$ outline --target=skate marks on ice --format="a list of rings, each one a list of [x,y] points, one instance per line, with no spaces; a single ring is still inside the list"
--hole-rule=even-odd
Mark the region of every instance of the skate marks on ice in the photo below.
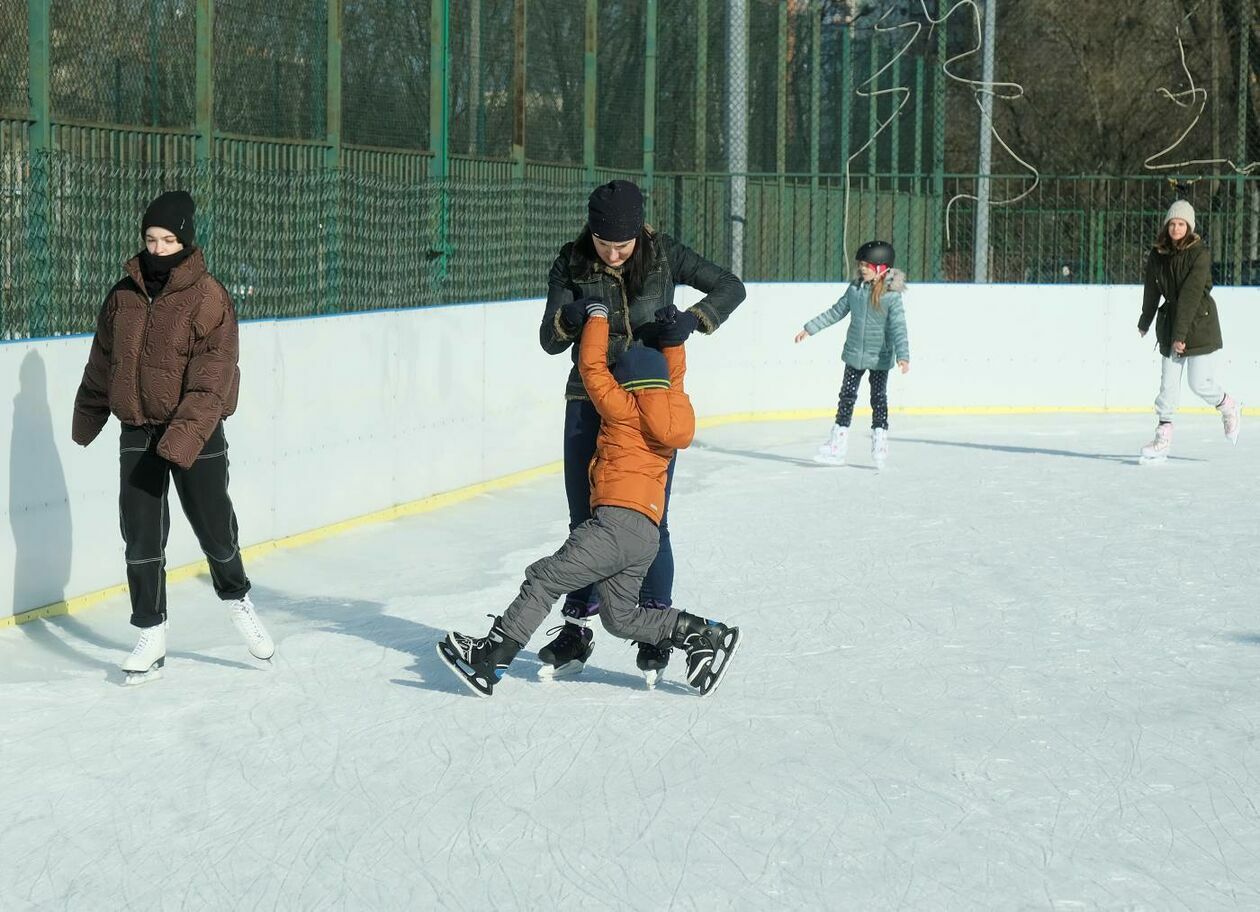
[[[120,666],[134,646],[134,628],[126,625],[118,637],[107,635],[95,626],[74,616],[64,615],[30,622],[16,627],[34,648],[33,653],[23,657],[23,664],[29,662],[39,667],[10,668],[4,680],[37,679],[35,673],[44,678],[59,671],[72,675],[87,670],[101,673],[107,683],[121,685],[126,684],[126,676]],[[166,657],[169,662],[193,662],[211,666],[252,671],[265,671],[265,663],[248,660],[238,660],[192,650],[167,648]],[[176,629],[182,632],[186,629],[182,624]],[[224,612],[223,621],[231,626]]]
[[[1151,463],[1142,461],[1137,454],[1078,451],[1040,447],[1018,446],[1007,444],[905,437],[895,438],[895,444],[907,444],[952,447],[974,450],[984,450],[996,453],[1088,459],[1131,465],[1146,465]],[[1172,462],[1201,463],[1204,459],[1196,457],[1169,456],[1159,462]]]

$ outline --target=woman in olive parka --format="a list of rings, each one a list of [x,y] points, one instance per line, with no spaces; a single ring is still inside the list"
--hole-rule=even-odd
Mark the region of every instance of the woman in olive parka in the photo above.
[[[1237,441],[1241,411],[1236,401],[1220,386],[1219,373],[1223,343],[1216,303],[1212,297],[1212,257],[1201,237],[1195,231],[1195,212],[1189,201],[1177,200],[1169,209],[1160,233],[1149,254],[1146,267],[1142,310],[1138,325],[1139,334],[1144,337],[1154,320],[1161,359],[1161,388],[1155,401],[1158,423],[1154,438],[1141,449],[1142,461],[1163,461],[1170,451],[1174,417],[1179,404],[1182,375],[1187,372],[1191,390],[1221,414],[1226,438],[1232,443]]]
[[[679,242],[645,224],[643,196],[631,181],[616,180],[595,189],[588,199],[588,222],[575,241],[563,245],[551,268],[547,300],[540,328],[540,346],[551,355],[571,349],[575,365],[566,385],[563,460],[571,530],[591,516],[588,467],[593,456],[601,421],[585,390],[576,367],[578,344],[589,299],[601,300],[609,310],[609,361],[610,365],[636,340],[663,346],[683,344],[695,330],[708,336],[721,326],[746,296],[742,280]],[[589,588],[567,595],[562,611],[566,621],[555,640],[540,650],[541,675],[548,677],[580,672],[593,649],[590,621],[599,611],[596,590]],[[674,567],[668,521],[676,456],[669,464],[666,499],[659,527],[659,552],[642,585],[639,602],[645,607],[671,607]],[[637,663],[651,686],[668,662],[669,652],[640,642]],[[705,295],[685,311],[677,311],[672,300],[677,285],[689,285]]]

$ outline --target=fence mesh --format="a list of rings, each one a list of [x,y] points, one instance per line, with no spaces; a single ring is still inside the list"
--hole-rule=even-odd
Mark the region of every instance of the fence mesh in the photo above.
[[[139,245],[138,218],[157,191],[184,186],[197,196],[199,240],[246,318],[538,296],[557,247],[577,233],[590,185],[622,175],[643,182],[653,224],[722,263],[740,259],[747,280],[835,280],[848,275],[847,253],[869,236],[889,238],[913,278],[969,282],[975,273],[979,115],[973,90],[945,76],[941,64],[975,47],[971,7],[929,0],[926,12],[950,19],[931,29],[921,0],[745,0],[743,21],[730,0],[204,0],[9,0],[0,8],[0,338],[88,331],[101,296]],[[1015,282],[1133,282],[1169,202],[1182,195],[1194,204],[1222,283],[1260,283],[1260,169],[1246,177],[1232,170],[1260,160],[1260,12],[1250,0],[1170,0],[1166,3],[1025,0],[998,5],[997,78],[1022,83],[1027,95],[995,104],[996,127],[1043,175],[1026,197],[1033,178],[995,144],[989,243],[990,279]],[[1157,172],[1145,164],[1191,124],[1199,104],[1181,108],[1155,90],[1185,93],[1192,84],[1206,94],[1198,122]],[[894,109],[893,87],[904,87],[907,103],[870,148],[858,152]],[[979,77],[980,54],[954,61],[958,76]],[[342,116],[339,147],[327,115],[338,94]],[[213,135],[198,134],[197,110],[213,111]],[[922,27],[904,57],[872,81],[912,34]],[[49,34],[47,57],[28,35],[31,24]],[[432,29],[449,9],[448,45]],[[340,12],[341,34],[329,34],[329,9]],[[652,91],[656,117],[645,124],[646,97]],[[342,67],[330,73],[329,52],[338,48]],[[446,158],[434,131],[446,130]]]

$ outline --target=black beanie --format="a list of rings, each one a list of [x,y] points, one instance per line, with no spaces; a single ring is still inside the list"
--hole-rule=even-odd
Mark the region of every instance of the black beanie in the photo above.
[[[614,180],[595,189],[588,199],[588,224],[592,233],[602,240],[616,243],[628,241],[638,237],[644,224],[644,204],[641,192],[634,183],[624,180]]]
[[[181,190],[163,192],[150,204],[143,217],[141,228],[142,233],[152,226],[170,230],[186,249],[194,246],[196,238],[194,220],[195,204],[190,194]]]
[[[670,388],[669,371],[664,355],[657,349],[641,345],[632,345],[617,359],[612,372],[618,383],[628,391],[659,388],[666,389]]]

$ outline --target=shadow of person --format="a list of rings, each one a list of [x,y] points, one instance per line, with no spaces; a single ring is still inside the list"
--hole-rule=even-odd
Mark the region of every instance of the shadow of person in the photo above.
[[[8,515],[14,543],[13,613],[64,601],[70,575],[72,555],[72,520],[65,474],[57,447],[48,395],[46,368],[39,351],[29,351],[22,362],[19,371],[19,388],[14,400],[12,431],[10,439]],[[68,440],[69,420],[64,423]]]
[[[407,670],[416,676],[416,680],[390,679],[397,685],[474,697],[472,693],[456,679],[438,656],[435,646],[448,632],[417,621],[385,613],[385,604],[376,601],[328,596],[293,595],[255,583],[252,590],[259,605],[266,605],[268,611],[281,610],[295,617],[320,624],[319,630],[355,637],[382,647],[405,653],[413,657],[413,663]],[[641,677],[588,665],[580,680],[646,688]],[[523,652],[513,664],[510,674],[531,684],[552,683],[540,681],[537,676],[539,664],[535,652]],[[657,686],[665,690],[676,689],[667,679]]]

